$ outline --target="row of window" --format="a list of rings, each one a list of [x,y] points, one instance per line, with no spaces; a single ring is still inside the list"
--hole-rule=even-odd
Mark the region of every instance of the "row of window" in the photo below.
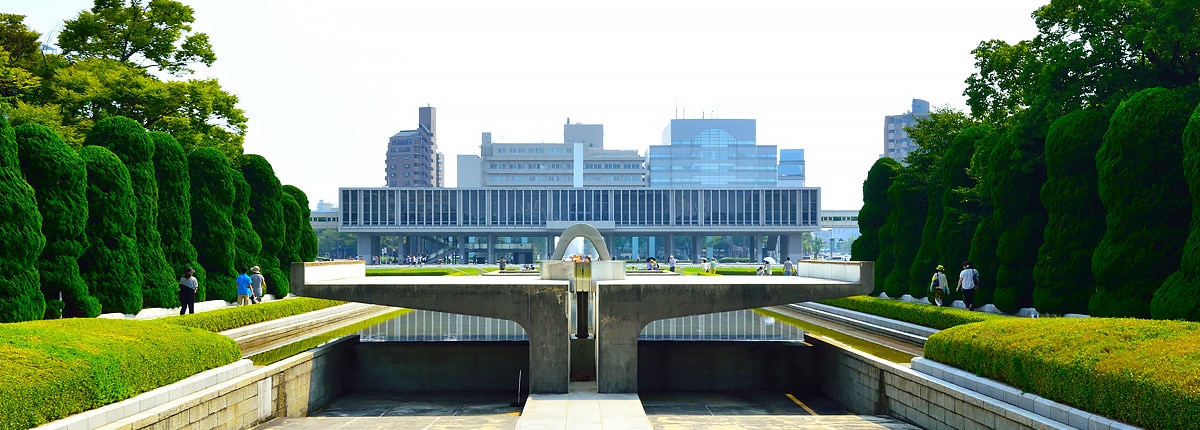
[[[546,148],[540,147],[526,148],[522,147],[514,148],[505,148],[501,147],[496,149],[497,154],[543,154],[547,153],[552,154],[560,154],[564,153],[564,148],[556,147]],[[569,148],[565,148],[565,153],[573,153],[573,149]]]
[[[530,182],[571,182],[574,176],[552,175],[532,175],[528,176],[520,175],[489,175],[490,182],[495,183]],[[584,179],[591,182],[642,182],[642,175],[587,175]]]

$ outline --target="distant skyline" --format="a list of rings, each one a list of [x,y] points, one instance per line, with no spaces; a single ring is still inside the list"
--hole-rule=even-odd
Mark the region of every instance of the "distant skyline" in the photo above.
[[[860,209],[862,180],[883,149],[883,116],[907,112],[915,98],[965,111],[964,81],[974,70],[972,51],[982,40],[999,39],[1014,43],[1037,35],[1030,13],[1048,0],[968,2],[942,0],[854,5],[832,2],[774,3],[693,1],[572,3],[542,1],[473,3],[361,1],[330,2],[268,0],[185,0],[196,12],[193,30],[208,34],[218,59],[212,68],[199,68],[192,78],[217,78],[224,89],[238,96],[249,120],[245,151],[266,156],[283,182],[303,189],[314,206],[320,200],[337,204],[337,187],[384,186],[384,159],[388,136],[417,127],[419,106],[437,107],[437,140],[447,160],[447,186],[457,185],[456,154],[478,154],[481,132],[491,132],[498,143],[562,142],[562,125],[568,121],[604,125],[605,148],[646,150],[658,144],[671,119],[708,117],[757,119],[757,143],[806,151],[806,185],[822,188],[822,209]],[[25,25],[45,35],[93,4],[88,0],[15,0],[2,10],[27,16]]]

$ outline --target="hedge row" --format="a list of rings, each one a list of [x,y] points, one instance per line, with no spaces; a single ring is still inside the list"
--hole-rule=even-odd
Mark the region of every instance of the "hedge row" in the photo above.
[[[853,296],[848,297],[823,300],[818,303],[838,307],[937,329],[945,329],[959,325],[1010,318],[1004,316],[949,307],[940,307],[888,299],[883,299],[867,296]]]
[[[242,356],[236,342],[227,337],[201,330],[156,322],[85,318],[45,320],[0,325],[0,429],[25,429],[113,403],[236,361]]]
[[[184,315],[164,317],[158,320],[165,323],[197,328],[213,332],[217,332],[314,311],[347,303],[339,301],[313,298],[298,297],[293,299],[271,301],[249,306],[230,307],[206,312]]]
[[[1153,320],[1096,318],[1007,318],[1002,320],[950,328],[931,336],[925,346],[926,357],[1080,409],[1099,413],[1107,417],[1149,429],[1192,428],[1200,421],[1200,351],[1195,347],[1200,340],[1200,323]]]

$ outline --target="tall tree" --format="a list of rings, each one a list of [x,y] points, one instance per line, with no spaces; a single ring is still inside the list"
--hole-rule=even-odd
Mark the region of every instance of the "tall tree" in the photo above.
[[[188,154],[187,161],[190,171],[192,242],[196,248],[199,262],[206,269],[208,283],[200,285],[196,298],[199,302],[210,296],[231,302],[236,300],[234,259],[235,253],[235,239],[232,218],[234,198],[236,190],[231,168],[227,159],[222,153],[214,148],[198,148]]]
[[[1101,111],[1084,110],[1070,113],[1056,120],[1050,127],[1045,149],[1047,180],[1041,190],[1041,202],[1047,210],[1048,222],[1033,274],[1035,282],[1033,294],[1034,307],[1044,314],[1087,313],[1087,302],[1096,287],[1091,268],[1092,253],[1104,232],[1104,208],[1099,199],[1097,187],[1096,155],[1108,124],[1108,116]]]
[[[893,261],[890,248],[882,250],[881,241],[882,231],[890,211],[890,206],[887,199],[887,191],[897,173],[902,167],[898,161],[888,157],[882,157],[873,164],[863,184],[863,206],[859,213],[859,229],[862,236],[852,244],[852,261],[876,261],[875,269],[876,289],[871,295],[877,295],[883,291],[884,280],[891,269],[890,264]]]
[[[910,278],[910,271],[915,255],[920,247],[922,228],[928,208],[928,189],[925,184],[917,180],[917,176],[908,171],[912,167],[908,167],[900,172],[888,190],[888,199],[891,209],[887,223],[892,225],[892,248],[895,261],[895,269],[890,271],[886,280],[885,291],[889,297],[899,297],[910,292],[910,284],[921,281]]]
[[[4,114],[0,114],[0,223],[4,223],[0,229],[0,322],[28,321],[42,318],[46,304],[40,288],[40,277],[36,262],[46,243],[42,231],[42,218],[39,212],[34,191],[23,177],[17,153],[18,149],[14,131]]]
[[[1151,301],[1151,317],[1158,319],[1182,319],[1192,321],[1200,321],[1200,106],[1196,106],[1183,133],[1183,171],[1189,187],[1192,202],[1190,232],[1185,243],[1179,269],[1171,274],[1155,293]]]
[[[981,217],[972,236],[968,261],[972,262],[974,268],[979,271],[983,285],[976,288],[975,305],[992,303],[998,264],[996,253],[1001,232],[998,226],[992,196],[999,176],[993,172],[1000,169],[1001,165],[993,165],[992,159],[997,147],[1005,144],[1007,133],[1003,127],[992,128],[988,135],[980,140],[971,161],[970,175],[976,179],[976,190],[965,195],[977,202]]]
[[[308,218],[304,216],[299,205],[290,193],[281,193],[280,200],[286,232],[284,244],[281,248],[278,256],[279,265],[278,270],[289,275],[288,277],[277,280],[278,285],[271,286],[279,297],[286,296],[290,289],[290,267],[291,263],[301,261],[299,253],[301,238],[299,232],[305,224],[309,224]],[[282,281],[287,278],[289,281]]]
[[[250,186],[250,191],[253,198],[249,200],[250,209],[248,214],[250,221],[262,242],[262,249],[258,256],[259,265],[263,268],[264,276],[274,288],[285,286],[291,273],[284,273],[280,268],[279,256],[287,241],[284,214],[282,204],[282,187],[270,163],[262,155],[248,154],[242,158],[241,171]]]
[[[286,235],[290,238],[294,237],[299,241],[298,254],[300,261],[305,262],[315,261],[317,254],[317,237],[311,222],[307,221],[311,218],[311,210],[310,203],[305,192],[293,185],[283,185],[283,192],[290,195],[294,198],[300,209],[302,218],[306,221],[300,224],[298,232],[289,231]]]
[[[46,318],[70,317],[94,317],[100,314],[101,308],[99,301],[91,295],[79,269],[79,259],[87,246],[84,230],[88,219],[87,182],[86,170],[79,154],[50,129],[39,124],[25,124],[16,128],[16,139],[22,171],[35,191],[39,210],[43,217],[42,230],[47,242],[37,262],[41,283],[41,289],[47,303]]]
[[[78,151],[87,171],[88,220],[86,230],[88,247],[79,261],[81,273],[91,292],[100,301],[102,313],[137,314],[143,306],[141,289],[143,285],[142,274],[139,269],[136,239],[136,205],[128,169],[113,152],[102,146],[88,145]]]
[[[265,266],[260,257],[262,253],[262,241],[249,216],[253,194],[250,186],[240,170],[236,168],[231,168],[229,175],[233,181],[235,191],[232,209],[231,218],[234,234],[237,239],[234,245],[234,268],[260,266],[266,269],[274,266]],[[273,273],[273,270],[264,270],[265,273]],[[275,279],[268,279],[270,285]]]
[[[206,33],[191,33],[194,9],[174,0],[96,0],[93,8],[89,11],[83,11],[74,20],[68,20],[59,36],[59,46],[64,56],[72,60],[95,58],[107,58],[129,63],[142,68],[151,68],[174,74],[191,73],[189,66],[196,62],[210,67],[216,59]]]
[[[168,264],[162,249],[161,235],[158,230],[158,187],[153,161],[154,143],[143,127],[131,119],[119,116],[103,118],[91,129],[85,140],[85,145],[94,145],[106,147],[120,158],[129,172],[136,207],[135,239],[137,243],[138,267],[142,275],[143,306],[168,308],[179,306],[174,272]]]
[[[955,285],[957,281],[959,263],[969,256],[971,241],[981,217],[980,202],[970,194],[977,185],[977,181],[969,172],[972,159],[980,142],[992,131],[989,126],[973,126],[963,130],[956,136],[952,145],[942,158],[939,169],[944,185],[940,198],[943,210],[941,221],[935,238],[937,253],[937,261],[947,267],[946,275],[950,284]]]
[[[1150,317],[1150,302],[1153,295],[1167,277],[1178,269],[1191,215],[1190,197],[1182,166],[1182,133],[1191,109],[1178,94],[1164,88],[1151,88],[1136,93],[1120,105],[1112,116],[1096,158],[1100,199],[1106,210],[1106,230],[1093,255],[1092,266],[1097,288],[1088,305],[1091,316],[1114,317]]]
[[[1043,139],[1032,134],[1034,126],[1018,126],[1011,129],[1002,144],[995,148],[990,160],[994,177],[992,196],[996,216],[994,220],[1000,232],[996,248],[997,267],[993,294],[993,304],[1001,311],[1013,313],[1023,308],[1032,306],[1033,277],[1032,273],[1037,257],[1037,251],[1041,244],[1046,221],[1045,209],[1038,198],[1040,189],[1045,180],[1045,167],[1043,157]]]
[[[155,177],[158,184],[158,229],[161,237],[163,252],[168,264],[175,274],[181,274],[184,268],[191,267],[195,271],[194,275],[200,284],[205,284],[207,279],[204,269],[198,262],[196,249],[192,243],[191,196],[191,177],[185,152],[171,135],[161,132],[150,132],[149,136],[155,145],[154,157]]]

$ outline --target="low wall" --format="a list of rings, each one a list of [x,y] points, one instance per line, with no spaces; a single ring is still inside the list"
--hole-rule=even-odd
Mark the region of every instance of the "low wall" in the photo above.
[[[352,345],[353,355],[348,391],[359,392],[479,391],[516,391],[519,376],[522,392],[529,392],[529,343],[525,341],[461,341],[452,342],[357,342]]]
[[[638,341],[638,391],[660,391],[686,392],[691,391],[784,391],[795,394],[805,393],[816,390],[819,370],[811,365],[814,361],[813,348],[803,342],[787,341]]]
[[[852,413],[863,415],[886,415],[923,428],[984,429],[1010,428],[1041,429],[1081,428],[1092,429],[1130,429],[1127,425],[1099,416],[1090,416],[1079,426],[1070,426],[1011,404],[1005,403],[943,380],[934,378],[906,367],[848,349],[839,348],[815,338],[810,338],[817,355],[816,367],[821,369],[820,384],[823,394],[843,405]]]

